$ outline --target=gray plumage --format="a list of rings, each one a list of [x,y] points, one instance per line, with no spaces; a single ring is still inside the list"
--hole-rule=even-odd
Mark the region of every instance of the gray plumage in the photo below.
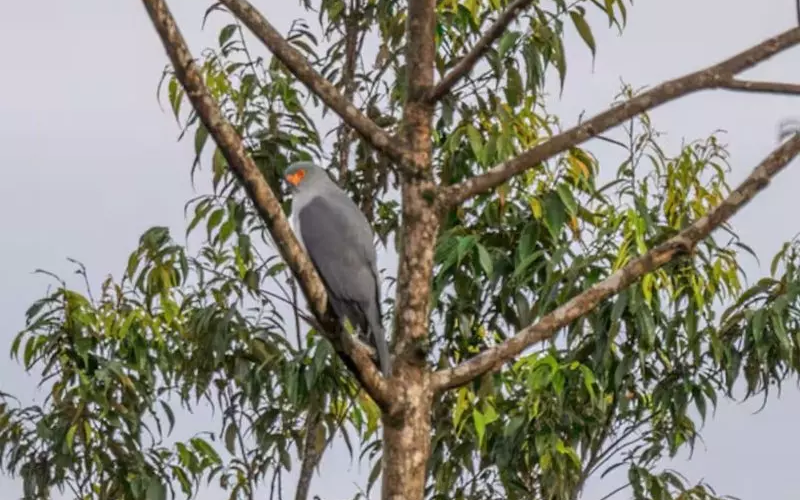
[[[310,162],[297,162],[287,168],[283,176],[293,191],[293,222],[294,228],[326,288],[330,305],[341,320],[347,318],[376,350],[381,369],[385,376],[389,377],[391,373],[389,353],[382,323],[379,279],[376,252],[373,242],[373,232],[365,216],[349,196],[332,181],[326,171]]]

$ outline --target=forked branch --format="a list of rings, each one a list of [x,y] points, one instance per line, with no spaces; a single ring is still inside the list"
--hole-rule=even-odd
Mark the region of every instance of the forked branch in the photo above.
[[[202,122],[221,150],[232,171],[242,183],[249,197],[266,225],[282,256],[299,282],[317,321],[323,326],[326,336],[365,389],[380,406],[386,407],[391,400],[388,393],[388,384],[380,375],[371,358],[371,350],[352,336],[341,333],[341,328],[331,315],[326,315],[327,298],[324,286],[305,252],[300,246],[291,229],[279,202],[253,161],[247,154],[240,136],[226,119],[205,85],[202,76],[168,7],[165,0],[142,0],[145,7],[160,37],[178,78]]]
[[[348,99],[339,92],[334,85],[316,71],[302,54],[289,43],[248,0],[219,0],[235,16],[251,30],[254,34],[293,75],[304,84],[330,108],[340,116],[346,123],[360,134],[370,145],[396,162],[401,168],[414,165],[413,158],[403,146],[402,142],[392,139],[390,135],[363,113]]]
[[[433,103],[438,101],[443,97],[462,79],[472,70],[482,56],[487,52],[494,42],[502,36],[508,27],[517,17],[520,12],[531,4],[534,0],[515,0],[500,15],[496,21],[479,40],[468,54],[448,73],[442,79],[432,90],[428,96],[428,100]]]
[[[437,391],[451,389],[462,385],[485,373],[500,367],[530,346],[553,337],[557,331],[589,312],[603,300],[611,297],[632,284],[642,276],[663,266],[682,254],[691,253],[696,245],[715,229],[728,220],[768,185],[772,178],[800,153],[800,133],[795,131],[793,135],[764,159],[760,165],[718,206],[707,215],[697,220],[675,236],[631,262],[604,280],[578,295],[542,318],[539,322],[523,329],[513,337],[498,345],[485,351],[453,368],[439,371],[432,375],[432,384]]]
[[[641,113],[676,99],[701,90],[720,88],[743,91],[753,91],[789,94],[797,94],[797,86],[764,82],[745,82],[735,79],[736,75],[800,43],[800,26],[766,40],[722,62],[699,71],[665,82],[642,94],[603,112],[583,123],[563,132],[480,175],[447,187],[440,192],[440,201],[445,206],[453,206],[496,187],[513,177],[579,144],[620,124]]]

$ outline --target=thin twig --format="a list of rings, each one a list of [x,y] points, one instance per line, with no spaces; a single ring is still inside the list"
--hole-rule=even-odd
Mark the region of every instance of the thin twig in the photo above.
[[[600,500],[607,500],[630,486],[630,483],[626,483],[616,488],[609,493],[602,497]]]
[[[781,95],[800,95],[800,84],[794,84],[778,82],[757,81],[753,81],[737,79],[731,79],[719,87],[726,89],[740,91],[758,93],[765,93]]]
[[[321,457],[321,450],[316,450],[316,434],[322,422],[322,407],[317,407],[317,403],[313,403],[308,410],[305,424],[305,434],[303,444],[301,467],[295,494],[295,500],[307,500],[314,471]]]
[[[502,12],[497,20],[483,35],[468,54],[448,73],[442,79],[432,90],[427,98],[431,102],[436,102],[448,93],[454,85],[472,70],[479,60],[489,49],[495,41],[501,37],[508,27],[522,10],[531,4],[534,0],[516,0]]]
[[[352,103],[356,88],[356,81],[355,76],[357,64],[357,54],[359,42],[359,27],[358,16],[360,16],[360,2],[356,0],[351,0],[350,7],[345,19],[345,58],[342,79],[344,90],[344,98]],[[350,129],[346,126],[346,122],[343,118],[338,132],[339,176],[339,184],[344,187],[349,164],[351,140]]]

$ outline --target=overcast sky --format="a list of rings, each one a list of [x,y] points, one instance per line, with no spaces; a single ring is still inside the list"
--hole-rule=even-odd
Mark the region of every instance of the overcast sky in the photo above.
[[[0,187],[0,235],[3,251],[0,261],[0,357],[23,324],[25,309],[45,292],[48,280],[30,273],[40,267],[67,276],[73,270],[66,257],[84,261],[95,284],[111,271],[117,276],[143,230],[153,225],[170,226],[176,236],[184,232],[183,204],[194,194],[187,175],[193,152],[191,141],[177,143],[178,130],[170,112],[162,112],[154,96],[166,56],[139,0],[96,0],[7,2],[0,17],[0,59],[4,67],[0,87],[0,160],[3,166]],[[568,38],[568,79],[562,98],[554,94],[550,105],[566,125],[574,124],[582,111],[590,115],[605,108],[619,90],[620,78],[635,86],[648,85],[706,66],[790,27],[796,20],[791,0],[649,0],[629,8],[629,26],[621,38],[601,22],[593,25],[599,51],[595,63],[573,33]],[[703,432],[704,441],[690,462],[677,461],[675,466],[692,480],[706,479],[721,494],[733,494],[745,500],[796,500],[800,491],[796,478],[800,400],[796,387],[790,384],[780,399],[773,397],[763,412],[753,415],[759,401],[746,404],[724,403]],[[664,143],[674,154],[682,139],[704,138],[716,129],[725,129],[733,164],[732,184],[742,179],[776,144],[777,123],[788,117],[800,117],[800,98],[745,95],[719,91],[700,93],[652,112],[656,127],[669,133]],[[797,206],[800,165],[798,161],[734,220],[734,227],[767,263],[782,243],[800,231]],[[329,452],[311,490],[325,500],[350,499],[369,471],[350,465],[345,454]],[[215,41],[222,16],[201,32],[202,13],[212,1],[172,0],[170,4],[195,54]],[[794,49],[746,74],[750,78],[800,82],[799,52]],[[43,398],[34,391],[37,381],[14,363],[0,362],[0,389],[30,400]],[[280,2],[282,10],[267,7],[273,0],[256,1],[284,32],[292,18],[302,15],[296,1]],[[209,428],[208,414],[183,416],[181,438]],[[617,485],[610,480],[591,483],[583,498],[597,500]],[[21,494],[20,481],[0,476],[0,491],[9,497]],[[769,271],[748,259],[743,264],[751,279]],[[201,499],[223,498],[217,490],[202,492]]]

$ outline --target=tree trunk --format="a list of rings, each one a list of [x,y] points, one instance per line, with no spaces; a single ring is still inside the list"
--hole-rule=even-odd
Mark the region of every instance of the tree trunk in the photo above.
[[[401,373],[395,382],[398,412],[391,414],[383,413],[383,448],[382,465],[383,473],[382,500],[423,500],[427,474],[427,464],[430,451],[432,394],[430,390],[429,374],[424,366],[404,364],[395,368]]]
[[[403,115],[403,127],[407,146],[416,166],[413,176],[404,170],[401,189],[403,211],[399,260],[395,328],[395,366],[391,382],[392,411],[384,414],[383,487],[382,500],[424,500],[431,435],[432,386],[427,361],[430,298],[435,246],[440,221],[435,202],[436,186],[431,168],[432,150],[431,129],[434,106],[427,99],[434,79],[436,0],[409,0],[407,24],[406,70],[408,81],[408,93]]]

